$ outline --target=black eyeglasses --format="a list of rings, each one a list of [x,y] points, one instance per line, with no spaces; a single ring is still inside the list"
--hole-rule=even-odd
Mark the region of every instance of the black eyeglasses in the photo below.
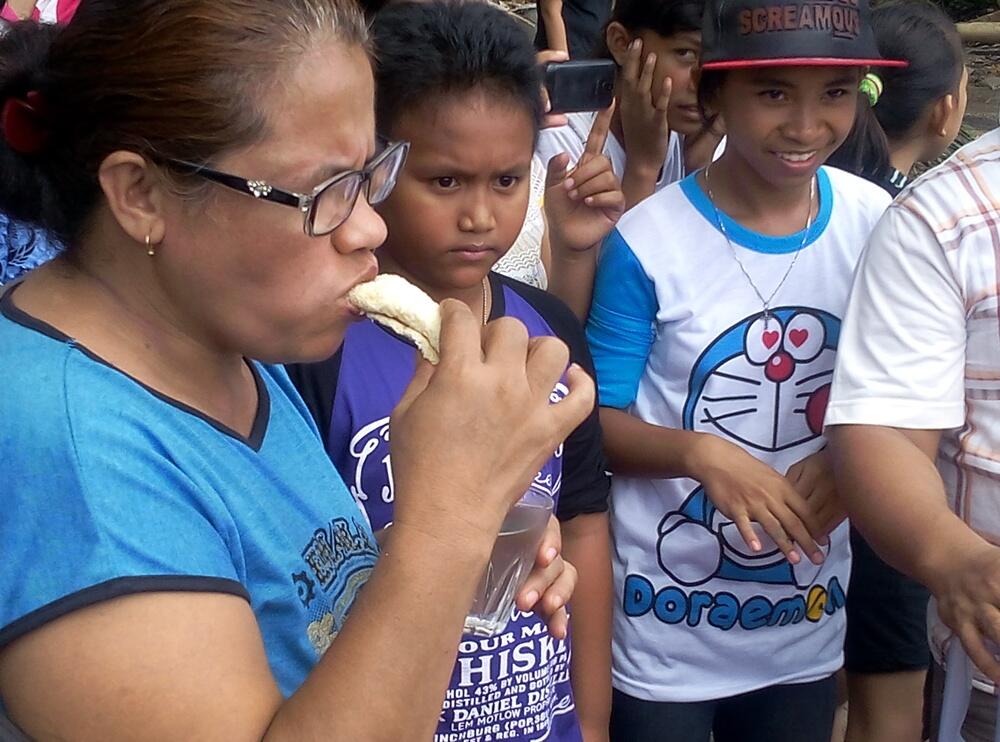
[[[304,215],[304,231],[311,236],[323,236],[331,233],[344,223],[352,212],[358,196],[364,187],[367,202],[373,205],[384,201],[392,191],[405,160],[409,147],[409,142],[384,142],[384,149],[369,161],[363,169],[345,171],[337,174],[319,184],[308,195],[281,190],[262,180],[250,180],[182,160],[166,160],[165,162],[177,170],[195,175],[258,199],[298,208]]]

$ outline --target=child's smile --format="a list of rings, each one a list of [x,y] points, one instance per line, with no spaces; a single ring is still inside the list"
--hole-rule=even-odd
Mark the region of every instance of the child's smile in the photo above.
[[[808,181],[830,154],[837,149],[850,133],[856,113],[858,71],[833,67],[774,67],[729,72],[718,95],[719,109],[727,121],[739,122],[730,126],[727,148],[747,162],[758,177],[777,187]]]

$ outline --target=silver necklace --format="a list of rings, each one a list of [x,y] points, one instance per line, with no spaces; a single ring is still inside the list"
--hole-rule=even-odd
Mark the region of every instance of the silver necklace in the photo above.
[[[726,240],[732,256],[753,291],[763,306],[764,328],[768,329],[771,315],[770,308],[771,302],[788,278],[798,258],[808,239],[813,221],[813,201],[815,196],[816,176],[814,175],[810,182],[810,188],[808,212],[801,243],[795,251],[793,257],[780,281],[770,295],[765,299],[740,259],[727,231],[711,187],[709,177],[711,165],[705,171],[705,179],[707,194],[713,207],[718,228]]]

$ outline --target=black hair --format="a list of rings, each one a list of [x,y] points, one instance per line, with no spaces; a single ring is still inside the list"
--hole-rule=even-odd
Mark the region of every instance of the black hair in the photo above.
[[[959,89],[964,63],[961,39],[954,24],[941,9],[925,0],[893,0],[873,7],[872,23],[880,53],[884,58],[906,60],[910,65],[902,68],[879,68],[875,70],[883,82],[884,90],[876,105],[872,107],[866,95],[859,96],[859,111],[854,128],[846,141],[828,160],[829,164],[848,170],[876,182],[884,181],[891,174],[890,143],[904,140],[937,100]]]
[[[701,69],[699,73],[696,93],[697,97],[697,103],[702,119],[706,126],[712,124],[718,115],[711,111],[711,106],[726,78],[727,70]]]
[[[31,21],[12,23],[0,38],[0,102],[15,96],[20,97],[29,91],[45,89],[47,82],[44,70],[50,47],[60,28],[54,25],[41,25]],[[61,222],[62,210],[58,196],[45,174],[39,168],[23,167],[24,156],[3,145],[3,138],[0,134],[0,171],[4,185],[2,189],[2,211],[17,220],[38,225],[57,225]]]
[[[377,15],[373,27],[376,55],[376,121],[381,134],[390,135],[394,124],[407,112],[439,99],[482,89],[491,95],[504,97],[528,111],[537,135],[543,113],[540,89],[541,79],[532,42],[519,23],[505,12],[485,2],[436,0],[432,2],[407,2],[388,6]]]
[[[705,0],[617,0],[599,41],[595,56],[603,58],[612,58],[606,39],[607,26],[616,21],[634,34],[645,30],[654,32],[665,37],[684,32],[701,32]]]

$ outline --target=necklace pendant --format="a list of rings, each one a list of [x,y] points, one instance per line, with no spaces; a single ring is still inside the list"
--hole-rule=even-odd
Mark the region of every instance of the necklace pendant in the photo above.
[[[769,326],[771,318],[771,316],[768,308],[766,306],[763,313],[764,329],[765,331],[769,330]]]

